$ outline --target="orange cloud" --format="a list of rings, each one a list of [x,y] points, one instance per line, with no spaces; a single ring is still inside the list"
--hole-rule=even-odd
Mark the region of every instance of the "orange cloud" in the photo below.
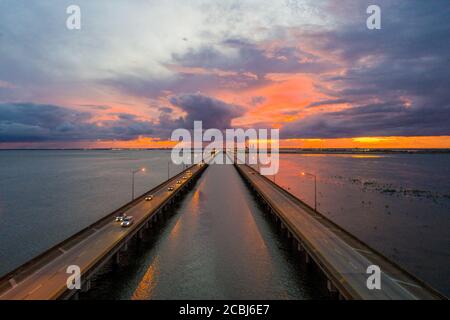
[[[245,90],[216,92],[215,96],[227,102],[246,106],[248,111],[244,116],[234,120],[233,124],[237,126],[244,126],[259,123],[270,123],[274,127],[278,127],[284,123],[296,120],[305,115],[318,112],[314,109],[305,110],[305,107],[311,103],[328,97],[318,91],[315,86],[316,79],[313,76],[304,74],[277,74],[269,74],[265,77],[272,82],[263,86]],[[253,97],[263,97],[264,101],[257,106],[250,105]]]

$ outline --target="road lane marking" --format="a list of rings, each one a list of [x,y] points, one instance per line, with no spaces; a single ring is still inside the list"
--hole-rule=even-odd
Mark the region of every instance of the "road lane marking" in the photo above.
[[[28,295],[31,295],[35,292],[42,287],[42,284],[40,284],[31,291],[29,291]]]
[[[367,254],[373,254],[371,252],[361,249],[355,248],[351,248],[354,250],[358,252],[361,252]]]
[[[397,279],[390,276],[386,274],[386,276],[390,278],[391,280],[400,284],[402,284],[410,286],[417,288],[422,289],[422,287],[412,283]]]

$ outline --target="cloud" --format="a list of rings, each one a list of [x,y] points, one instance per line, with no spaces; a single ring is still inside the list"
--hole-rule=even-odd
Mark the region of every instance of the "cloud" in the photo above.
[[[30,142],[53,141],[84,141],[101,139],[102,140],[112,140],[116,139],[125,140],[129,140],[134,139],[142,135],[149,135],[153,134],[155,125],[151,122],[137,119],[136,116],[128,114],[117,114],[116,119],[110,120],[94,121],[93,115],[87,112],[83,112],[59,106],[28,103],[2,103],[0,106],[0,143],[5,142]]]
[[[253,98],[252,96],[250,103],[252,106],[256,106],[265,103],[267,99],[263,96],[254,96]]]
[[[331,99],[327,100],[323,100],[315,102],[312,103],[305,107],[306,108],[312,108],[322,106],[332,105],[337,104],[341,104],[348,103],[349,101],[345,99]]]
[[[195,94],[184,94],[170,97],[169,99],[170,103],[186,112],[186,115],[183,119],[185,128],[193,128],[193,121],[203,121],[203,128],[210,128],[225,129],[231,127],[231,121],[235,118],[242,116],[244,113],[244,109],[237,105],[229,104],[217,99],[197,93]]]
[[[159,107],[160,115],[155,121],[142,120],[134,114],[126,113],[107,113],[109,119],[96,120],[95,115],[91,113],[54,105],[26,103],[0,103],[0,143],[13,142],[36,142],[57,141],[64,142],[110,140],[132,140],[141,136],[145,136],[168,139],[172,130],[178,128],[192,129],[194,121],[202,121],[204,128],[216,128],[220,129],[229,128],[233,119],[242,115],[244,111],[240,106],[226,103],[222,101],[202,94],[195,94],[183,94],[170,97],[171,107],[165,106]],[[180,109],[185,115],[177,117],[172,114],[175,107]]]
[[[280,38],[261,41],[256,43],[244,38],[233,38],[225,39],[218,45],[208,45],[198,48],[192,49],[182,55],[178,54],[173,55],[173,60],[180,65],[187,67],[200,67],[210,69],[217,69],[257,75],[255,80],[260,80],[264,79],[265,75],[271,73],[319,73],[329,71],[337,66],[330,61],[322,59],[318,56],[303,50],[297,45],[290,44],[291,39],[288,33],[284,32],[277,35]]]
[[[310,103],[307,108],[322,106],[325,111],[303,115],[303,118],[286,125],[283,131],[286,136],[293,137],[327,138],[394,135],[399,136],[450,135],[450,91],[448,87],[450,76],[448,71],[450,52],[450,21],[447,15],[448,3],[441,1],[430,3],[414,1],[396,3],[381,1],[382,15],[382,30],[371,31],[357,25],[363,21],[363,16],[343,26],[339,26],[331,30],[303,33],[304,42],[313,44],[315,49],[332,56],[341,63],[342,70],[335,74],[323,74],[319,76],[318,90],[330,98]],[[330,104],[346,103],[351,106],[347,110],[333,112],[325,110]],[[344,8],[349,2],[343,2]]]
[[[450,115],[450,104],[439,108],[414,108],[406,106],[403,102],[397,101],[367,105],[351,108],[341,111],[324,113],[310,116],[284,126],[281,132],[282,138],[326,138],[372,136],[431,136],[450,135],[450,127],[449,123]]]

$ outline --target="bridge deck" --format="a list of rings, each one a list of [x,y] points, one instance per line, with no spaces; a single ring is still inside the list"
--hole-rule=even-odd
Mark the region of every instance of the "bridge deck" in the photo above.
[[[187,173],[185,171],[168,180],[134,201],[83,230],[72,237],[50,249],[29,262],[6,275],[0,279],[0,299],[16,300],[23,299],[54,299],[70,296],[72,290],[67,289],[66,281],[69,276],[66,272],[68,265],[76,265],[80,267],[82,274],[81,278],[85,279],[98,268],[100,264],[104,263],[124,245],[128,239],[138,232],[149,219],[153,218],[154,214],[176,195],[184,187],[204,170],[205,166],[195,165],[185,170],[192,170],[192,175],[186,180],[182,180],[182,184],[178,185],[175,182]],[[134,224],[127,228],[122,228],[119,223],[115,222],[114,218],[120,211],[134,217]],[[145,196],[150,194],[155,197],[150,201],[144,201]],[[175,190],[171,192],[167,191],[169,185],[174,186]]]
[[[294,236],[324,272],[344,298],[351,299],[444,299],[445,297],[392,262],[317,212],[300,200],[247,165],[235,165],[241,175],[256,191],[280,218]],[[381,270],[381,290],[369,290],[366,285],[369,274],[365,273],[369,265],[378,265]]]

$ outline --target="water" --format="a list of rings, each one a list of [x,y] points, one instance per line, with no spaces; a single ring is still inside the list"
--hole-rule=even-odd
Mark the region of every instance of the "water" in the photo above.
[[[295,154],[280,154],[280,170],[275,178],[276,182],[312,206],[314,206],[314,180],[309,176],[302,176],[301,172],[317,174],[318,210],[337,223],[379,251],[391,258],[409,271],[432,285],[446,295],[450,295],[450,154],[395,154],[373,155]]]
[[[281,235],[255,204],[250,193],[233,166],[211,165],[198,182],[198,187],[185,198],[173,216],[156,231],[152,229],[153,234],[149,242],[134,247],[128,255],[128,261],[118,269],[112,268],[98,278],[89,294],[82,298],[133,299],[315,299],[325,297],[318,289],[312,272],[300,269],[300,263],[292,253],[292,249]]]
[[[7,272],[101,218],[131,200],[131,169],[146,167],[147,171],[135,174],[135,195],[141,194],[167,179],[167,165],[171,152],[164,151],[29,151],[0,151],[0,275]],[[182,169],[171,164],[171,176]]]
[[[145,248],[138,247],[130,273],[112,271],[117,282],[106,288],[114,292],[114,297],[156,298],[185,296],[236,297],[242,289],[242,297],[307,298],[317,294],[298,268],[283,243],[252,202],[232,174],[220,169],[211,170],[205,171],[212,179],[202,179],[201,191],[188,196],[179,209]],[[375,157],[364,157],[353,155],[308,155],[282,154],[280,170],[275,181],[307,202],[313,204],[313,179],[298,175],[302,171],[318,174],[318,209],[340,225],[388,256],[444,293],[450,296],[450,155],[383,155]],[[131,194],[131,169],[146,167],[149,171],[136,174],[136,194],[141,194],[167,178],[168,151],[0,151],[0,274],[7,272],[130,200]],[[176,274],[186,286],[171,290],[170,274]],[[220,284],[216,278],[222,267],[232,271],[221,278]],[[144,281],[157,277],[160,285],[151,288],[153,281]],[[263,276],[268,269],[275,274],[272,278]],[[212,287],[206,293],[202,287]],[[180,169],[173,166],[172,173]],[[241,284],[235,279],[245,279]],[[173,262],[172,269],[165,269]],[[252,292],[252,285],[259,290]]]

